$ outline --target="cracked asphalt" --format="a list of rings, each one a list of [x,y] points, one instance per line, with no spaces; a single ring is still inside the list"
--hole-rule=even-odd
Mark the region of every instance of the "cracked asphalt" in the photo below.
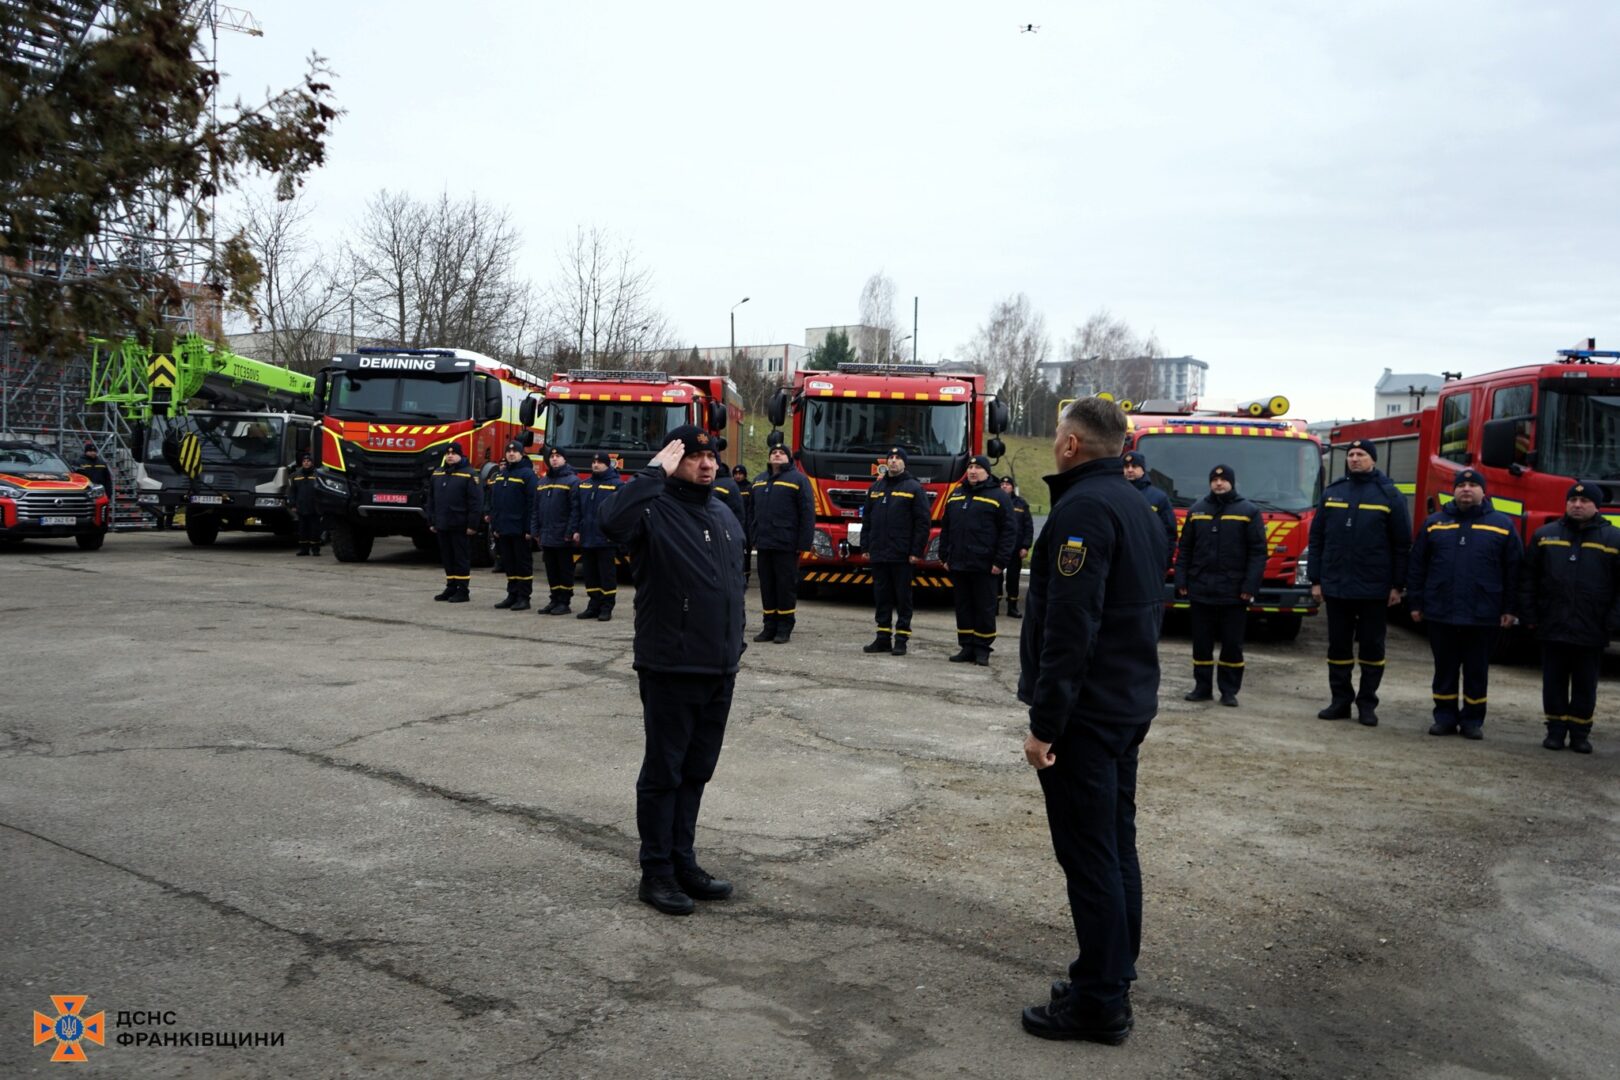
[[[225,536],[213,549],[192,549],[179,533],[114,535],[99,553],[43,542],[0,549],[0,1017],[0,1076],[51,1075],[50,1046],[32,1047],[23,1025],[56,994],[89,994],[88,1010],[174,1012],[173,1026],[113,1029],[82,1070],[118,1077],[887,1077],[1092,1075],[1102,1077],[1611,1077],[1620,1075],[1620,748],[1612,655],[1591,758],[1541,751],[1538,678],[1530,668],[1496,668],[1484,743],[1426,737],[1427,646],[1408,630],[1393,630],[1382,727],[1316,721],[1323,689],[1321,626],[1310,623],[1297,643],[1252,642],[1242,709],[1191,707],[1187,638],[1166,637],[1163,708],[1143,751],[1139,825],[1147,896],[1134,1037],[1122,1048],[1044,1043],[1020,1032],[1018,1008],[1042,999],[1074,946],[1036,782],[1023,762],[1011,636],[987,671],[944,663],[954,643],[948,606],[921,609],[911,657],[863,656],[871,613],[857,596],[806,599],[791,646],[754,645],[745,656],[724,753],[700,820],[699,858],[739,886],[736,899],[672,920],[635,901],[633,792],[641,740],[628,591],[612,624],[493,611],[500,579],[475,571],[472,605],[432,604],[441,572],[402,544],[383,542],[368,565],[299,559],[266,538]],[[284,1032],[275,1047],[117,1046],[116,1036],[131,1033]]]

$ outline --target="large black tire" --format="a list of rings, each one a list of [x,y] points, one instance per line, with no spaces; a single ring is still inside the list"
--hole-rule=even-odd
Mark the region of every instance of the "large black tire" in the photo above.
[[[1296,613],[1273,613],[1265,616],[1265,631],[1267,639],[1274,642],[1292,642],[1298,638],[1303,624],[1303,616]]]
[[[188,539],[193,545],[205,547],[213,545],[218,538],[220,527],[218,519],[212,515],[190,513],[186,514],[185,529]]]
[[[437,557],[439,553],[436,535],[430,532],[412,533],[411,539],[416,549],[420,553]]]
[[[330,531],[330,539],[334,555],[339,562],[365,562],[371,554],[375,538],[373,533],[363,525],[339,519],[331,522]]]
[[[106,534],[103,530],[98,532],[77,534],[75,538],[78,546],[81,550],[92,551],[99,550],[104,544]]]

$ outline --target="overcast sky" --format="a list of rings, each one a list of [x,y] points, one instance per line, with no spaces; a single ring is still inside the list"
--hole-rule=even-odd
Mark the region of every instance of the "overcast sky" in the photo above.
[[[896,282],[902,322],[919,296],[921,358],[957,356],[997,299],[1022,291],[1047,318],[1055,353],[1086,315],[1105,307],[1176,354],[1207,360],[1211,397],[1289,396],[1306,417],[1368,415],[1380,371],[1479,371],[1545,359],[1587,334],[1620,348],[1620,82],[1614,74],[1620,3],[1234,0],[1097,0],[1059,4],[822,2],[811,4],[612,2],[338,4],[305,0],[249,0],[266,36],[221,38],[227,97],[295,82],[311,49],[330,59],[342,108],[326,167],[309,182],[318,235],[337,237],[378,188],[473,194],[510,208],[524,238],[529,276],[549,280],[558,248],[578,225],[602,225],[629,240],[656,275],[658,302],[685,341],[722,345],[738,298],[738,343],[802,342],[804,327],[854,321],[864,279],[881,269]]]

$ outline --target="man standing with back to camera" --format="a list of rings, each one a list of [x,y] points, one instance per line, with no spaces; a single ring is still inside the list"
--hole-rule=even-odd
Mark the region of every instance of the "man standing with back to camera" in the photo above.
[[[703,792],[718,762],[743,645],[742,531],[733,514],[712,496],[717,464],[711,435],[694,425],[683,425],[669,433],[670,443],[602,505],[599,521],[608,540],[630,547],[635,585],[634,660],[643,708],[645,752],[636,786],[641,900],[670,916],[691,914],[695,900],[722,901],[734,891],[730,882],[713,878],[698,865],[694,851],[695,827]]]
[[[1066,979],[1053,983],[1049,1002],[1023,1009],[1022,1024],[1027,1032],[1046,1039],[1078,1039],[1118,1045],[1126,1039],[1134,1023],[1129,994],[1141,941],[1142,883],[1136,848],[1135,796],[1139,748],[1156,713],[1159,676],[1158,644],[1167,543],[1162,526],[1121,472],[1126,416],[1113,402],[1088,397],[1072,403],[1062,414],[1053,448],[1057,474],[1047,477],[1053,509],[1032,552],[1026,615],[1022,629],[1018,699],[1029,706],[1030,726],[1024,745],[1026,759],[1038,772],[1056,856],[1064,871],[1079,950]]]

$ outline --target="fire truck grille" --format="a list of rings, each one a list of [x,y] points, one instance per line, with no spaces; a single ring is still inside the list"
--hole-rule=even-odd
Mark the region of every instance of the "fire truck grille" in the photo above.
[[[867,489],[829,488],[826,495],[833,505],[843,509],[858,509],[864,506],[868,499]]]
[[[368,481],[376,486],[417,487],[431,470],[431,464],[413,456],[373,454],[361,452],[359,456],[360,474]]]

